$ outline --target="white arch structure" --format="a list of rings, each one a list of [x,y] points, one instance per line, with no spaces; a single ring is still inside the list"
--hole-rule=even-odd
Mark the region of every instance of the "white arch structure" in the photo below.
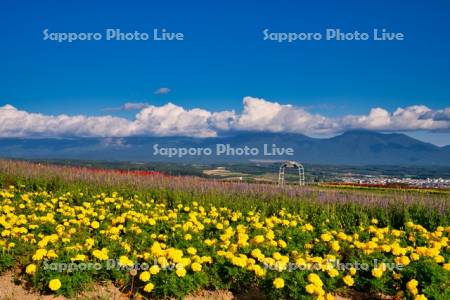
[[[304,168],[303,165],[297,162],[293,161],[284,161],[280,167],[279,171],[278,184],[280,185],[284,185],[285,183],[285,169],[288,168],[297,168],[299,177],[299,179],[298,183],[300,186],[304,186],[305,182]]]

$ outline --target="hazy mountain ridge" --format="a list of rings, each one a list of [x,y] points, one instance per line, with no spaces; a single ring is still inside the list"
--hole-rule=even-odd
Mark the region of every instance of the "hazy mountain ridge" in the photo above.
[[[237,133],[233,135],[211,138],[167,137],[137,137],[115,138],[8,138],[0,139],[0,157],[52,159],[56,158],[77,159],[108,160],[152,161],[167,161],[200,162],[206,163],[247,161],[253,159],[292,159],[307,163],[326,164],[369,165],[435,165],[450,166],[450,146],[441,147],[420,141],[403,134],[386,134],[364,131],[351,131],[335,137],[324,139],[313,138],[300,134],[255,132]],[[287,156],[269,157],[261,155],[257,156],[186,156],[182,158],[171,158],[153,155],[153,147],[156,143],[163,147],[188,147],[210,147],[214,149],[216,144],[229,144],[233,147],[256,147],[262,151],[264,143],[270,145],[275,144],[280,147],[290,147],[294,149],[295,156]]]

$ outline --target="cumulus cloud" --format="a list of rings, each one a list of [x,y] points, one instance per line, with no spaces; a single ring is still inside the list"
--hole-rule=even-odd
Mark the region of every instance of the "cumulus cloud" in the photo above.
[[[233,111],[223,111],[221,112],[214,112],[209,119],[209,124],[211,127],[220,131],[227,131],[232,130],[237,119],[237,114]]]
[[[0,137],[17,137],[40,136],[124,136],[128,134],[129,121],[125,119],[111,116],[100,116],[90,117],[82,115],[70,116],[64,114],[55,116],[36,113],[29,113],[25,111],[21,111],[10,105],[6,105],[0,108]]]
[[[446,109],[434,111],[428,111],[421,116],[421,119],[432,119],[435,121],[450,121],[450,108],[446,108]]]
[[[227,131],[262,131],[299,133],[316,136],[325,136],[357,129],[385,131],[437,131],[450,132],[450,108],[434,110],[422,105],[399,108],[392,112],[382,108],[372,108],[367,115],[353,115],[331,118],[318,114],[313,114],[300,107],[278,103],[259,98],[244,97],[242,112],[228,111],[211,112],[200,108],[186,109],[171,103],[160,106],[155,106],[144,103],[125,103],[122,108],[139,110],[134,119],[130,120],[125,118],[107,115],[103,116],[67,115],[47,115],[22,111],[10,105],[0,106],[0,137],[51,137],[74,136],[99,137],[120,137],[141,135],[154,136],[178,136],[213,137]]]
[[[150,106],[140,111],[136,116],[136,120],[132,123],[133,131],[137,134],[167,136],[174,136],[178,135],[187,136],[210,137],[216,135],[216,132],[209,126],[208,122],[212,114],[208,111],[201,109],[186,110],[179,106],[169,103],[160,107]]]
[[[244,106],[244,110],[237,120],[235,128],[239,130],[256,131],[285,132],[289,132],[309,134],[328,134],[336,130],[338,125],[336,121],[317,114],[313,114],[309,113],[302,108],[289,105],[283,105],[276,102],[270,102],[263,99],[250,97],[245,97],[243,102]]]
[[[169,88],[165,87],[160,87],[162,88],[158,88],[154,93],[154,94],[159,95],[164,94],[168,94],[171,90]]]
[[[350,129],[362,129],[388,131],[416,131],[420,130],[431,131],[446,131],[450,130],[450,119],[442,118],[443,112],[450,110],[449,108],[439,111],[434,111],[423,105],[416,105],[403,108],[398,108],[393,113],[381,108],[373,108],[367,116],[349,116],[343,117],[341,122],[343,130]]]

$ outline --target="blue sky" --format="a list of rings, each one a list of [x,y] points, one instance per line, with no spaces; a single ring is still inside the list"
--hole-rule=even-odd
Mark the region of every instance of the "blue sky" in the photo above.
[[[31,113],[100,115],[111,114],[133,118],[135,112],[105,111],[105,108],[118,107],[127,102],[144,102],[157,106],[165,105],[169,101],[186,109],[201,108],[209,111],[242,110],[244,96],[251,96],[301,107],[327,117],[337,117],[350,114],[367,115],[372,107],[381,107],[391,112],[398,107],[424,105],[434,110],[440,110],[450,106],[450,2],[446,1],[306,1],[41,1],[19,1],[5,0],[0,5],[0,27],[2,31],[0,49],[0,105],[8,104]],[[54,32],[102,32],[107,28],[119,28],[123,31],[151,32],[155,27],[184,33],[186,39],[180,42],[134,41],[125,42],[101,41],[62,43],[44,41],[42,31],[46,28]],[[273,41],[263,41],[262,31],[265,27],[274,32],[322,32],[327,28],[340,28],[344,31],[371,32],[375,27],[405,33],[405,41],[386,42],[366,41],[307,41],[281,44]],[[448,133],[431,134],[417,131],[413,135],[440,144],[450,144]],[[155,95],[154,90],[167,86],[172,92],[162,95]]]

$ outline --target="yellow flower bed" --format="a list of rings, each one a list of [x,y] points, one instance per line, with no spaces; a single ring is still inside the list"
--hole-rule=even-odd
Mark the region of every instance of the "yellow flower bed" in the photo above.
[[[255,211],[238,211],[223,207],[204,207],[195,202],[188,204],[177,204],[173,207],[137,195],[125,197],[117,193],[89,195],[71,192],[56,195],[49,192],[28,192],[21,188],[11,187],[0,191],[0,241],[1,255],[0,266],[7,265],[8,259],[23,268],[23,276],[39,289],[69,296],[91,282],[109,279],[120,285],[134,287],[133,291],[146,297],[179,296],[201,289],[226,288],[237,290],[256,285],[272,298],[300,298],[333,299],[333,295],[344,289],[355,289],[368,292],[377,292],[415,299],[433,298],[436,293],[449,293],[450,263],[450,227],[438,226],[432,231],[408,221],[403,228],[378,227],[376,219],[369,224],[356,224],[354,228],[339,228],[326,221],[306,222],[304,216],[281,210],[273,215],[265,215]]]

